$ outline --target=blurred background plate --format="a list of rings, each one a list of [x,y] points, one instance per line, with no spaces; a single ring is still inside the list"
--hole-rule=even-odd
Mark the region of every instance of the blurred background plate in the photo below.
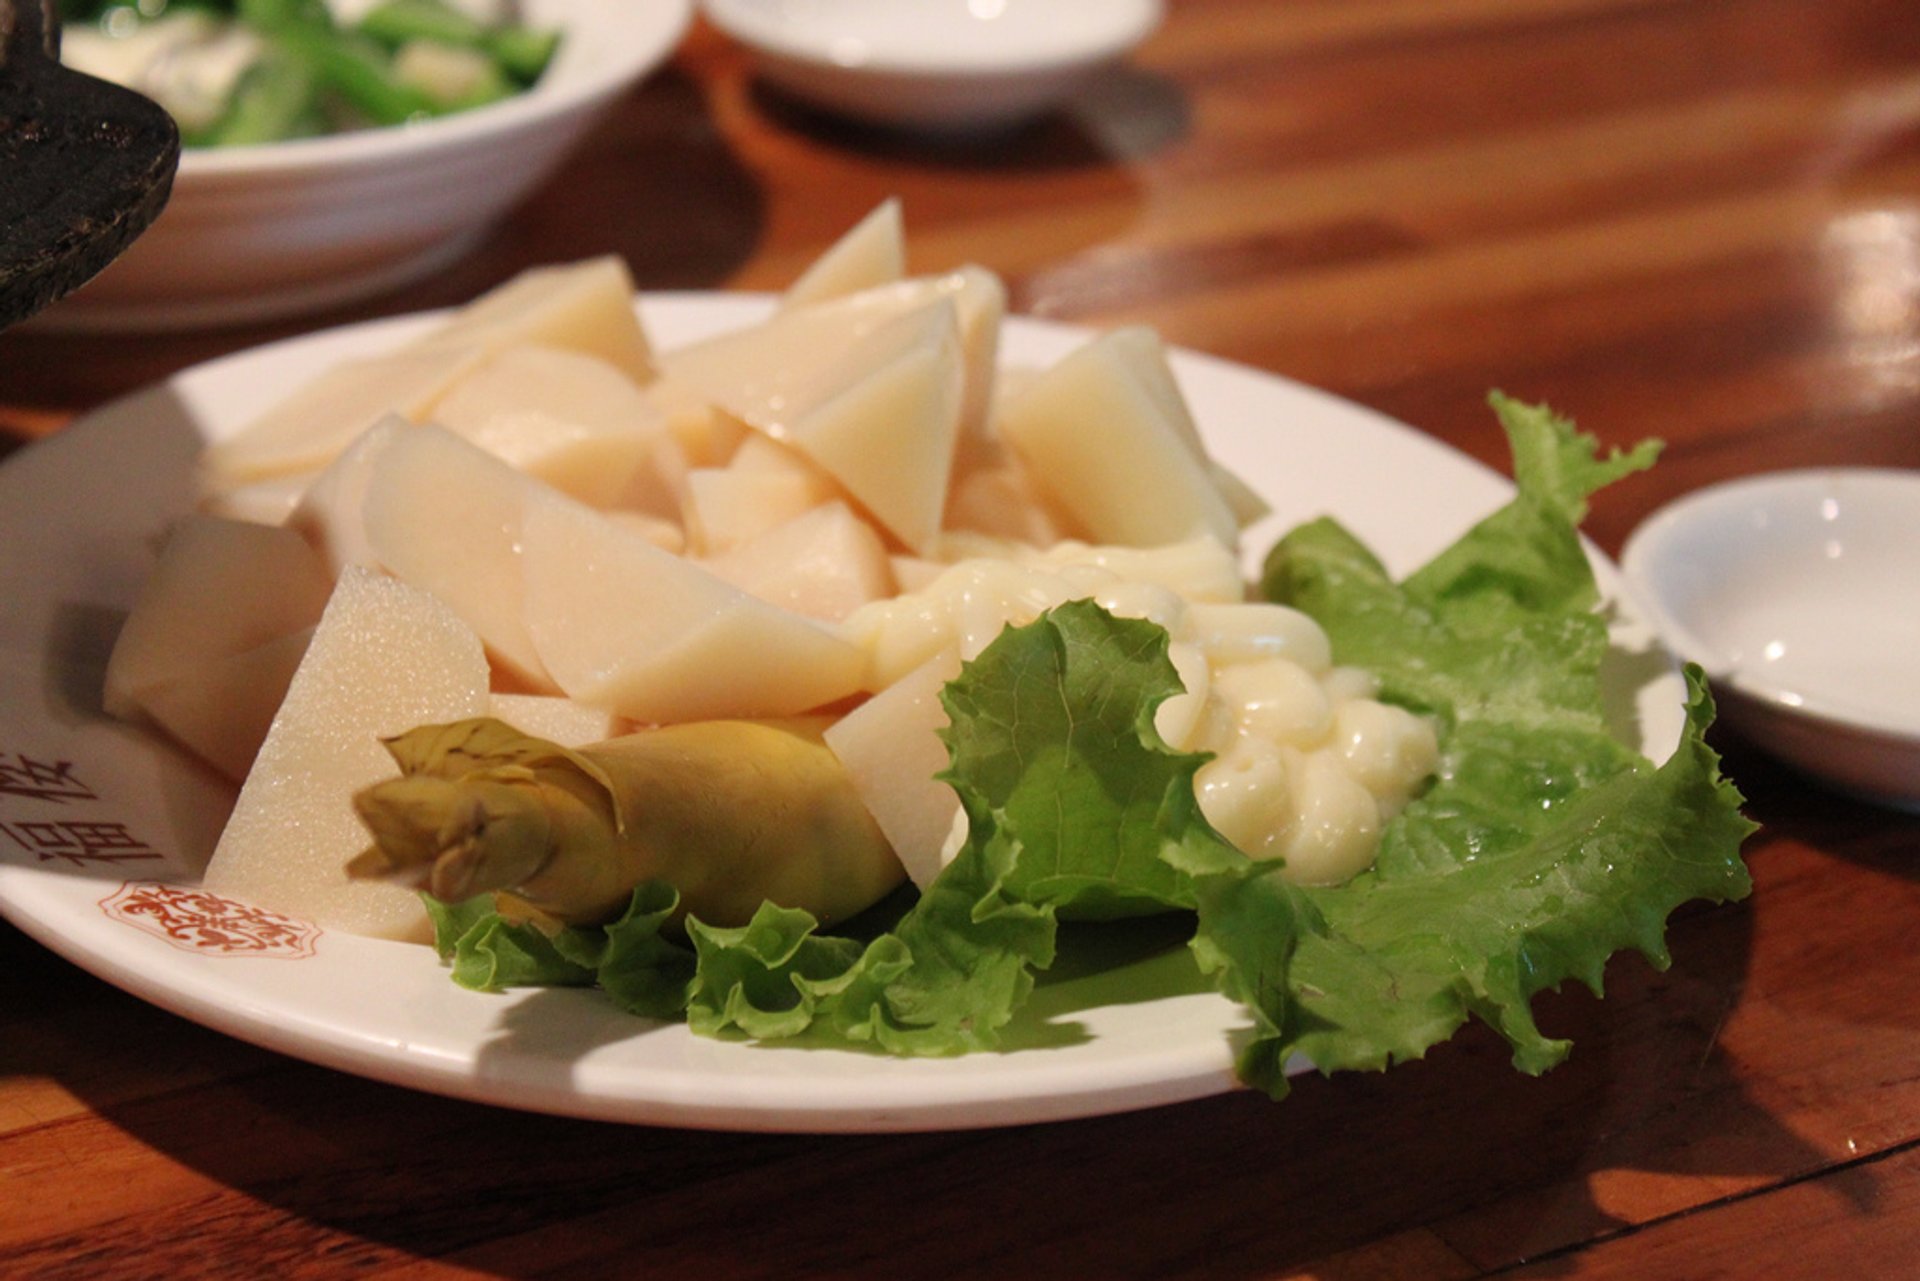
[[[715,25],[752,50],[763,79],[811,105],[870,123],[902,128],[951,132],[1011,127],[1057,106],[1100,69],[1123,57],[1157,28],[1164,13],[1159,0],[805,0],[704,0],[704,13]]]
[[[1624,548],[1623,568],[1652,620],[1679,656],[1700,664],[1714,681],[1724,716],[1762,747],[1805,771],[1864,798],[1920,810],[1920,471],[1878,468],[1824,468],[1763,474],[1707,487],[1660,509],[1636,530]]]

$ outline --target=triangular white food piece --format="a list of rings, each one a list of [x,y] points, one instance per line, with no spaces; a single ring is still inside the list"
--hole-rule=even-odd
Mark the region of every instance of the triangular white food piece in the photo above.
[[[193,515],[177,524],[118,636],[105,674],[103,700],[109,713],[126,718],[144,716],[232,778],[245,775],[312,629],[332,592],[332,578],[299,534],[285,528]]]
[[[841,718],[825,732],[825,741],[841,762],[862,799],[915,884],[924,889],[937,876],[950,853],[950,837],[961,805],[953,788],[936,777],[949,765],[948,750],[938,734],[949,722],[939,698],[940,690],[961,670],[958,653],[950,649],[930,659]]]
[[[786,312],[765,323],[663,357],[668,374],[699,389],[724,411],[804,454],[841,484],[876,520],[911,549],[926,548],[938,530],[959,431],[966,372],[953,299],[940,294],[909,307],[868,305],[866,294],[850,299]]]
[[[576,263],[531,268],[463,307],[423,335],[395,350],[339,362],[269,407],[235,435],[210,445],[201,458],[202,485],[215,493],[284,473],[316,470],[381,417],[394,413],[416,423],[427,419],[445,390],[491,355],[514,346],[537,344],[580,352],[607,361],[639,383],[652,377],[652,354],[633,306],[633,282],[622,260],[609,256]]]
[[[433,409],[433,420],[532,476],[592,506],[638,505],[655,507],[666,489],[651,473],[660,444],[667,438],[666,418],[623,372],[599,357],[531,343],[502,350],[453,384]]]
[[[843,503],[833,502],[806,511],[702,563],[717,576],[766,601],[811,618],[837,622],[862,605],[893,594],[895,582],[885,545],[871,527]]]
[[[634,306],[634,284],[625,263],[618,256],[606,255],[573,263],[537,266],[524,271],[453,313],[446,322],[415,341],[414,347],[472,346],[490,354],[518,345],[534,344],[580,352],[609,362],[639,384],[650,380],[653,369],[652,351]]]
[[[1206,534],[1230,547],[1237,539],[1239,520],[1214,481],[1212,465],[1199,448],[1199,438],[1156,339],[1144,343],[1141,330],[1120,330],[1094,339],[1032,378],[1000,407],[997,432],[1023,458],[1028,473],[1094,542],[1149,548]]]
[[[373,560],[399,578],[441,599],[479,635],[494,658],[535,692],[554,691],[524,621],[520,530],[527,507],[547,503],[578,504],[442,427],[427,425],[394,430],[374,459],[366,477],[363,513],[366,546]]]
[[[782,307],[806,306],[901,280],[905,271],[905,249],[903,223],[899,199],[884,200],[828,248],[791,285],[782,299]]]
[[[369,543],[365,520],[366,493],[375,465],[396,435],[417,429],[397,415],[387,415],[365,431],[312,479],[284,523],[307,538],[327,566],[334,577],[348,565],[378,567],[381,563]]]
[[[397,886],[347,879],[344,865],[369,844],[368,834],[351,807],[353,793],[396,772],[380,740],[423,724],[444,723],[483,714],[488,708],[488,666],[479,640],[447,607],[430,595],[371,570],[352,566],[342,574],[206,869],[205,889],[344,931],[381,937],[423,939],[427,920],[416,895]]]
[[[444,391],[485,357],[481,348],[460,343],[429,347],[411,347],[335,364],[270,408],[235,435],[209,445],[200,458],[202,485],[216,492],[287,473],[310,472],[325,466],[367,429],[391,414],[414,422],[425,418]]]
[[[561,696],[503,692],[496,691],[490,697],[488,714],[524,733],[566,747],[580,747],[604,741],[623,732],[626,725],[621,719],[603,708],[582,704]]]
[[[573,504],[544,503],[528,506],[522,526],[525,623],[545,667],[568,696],[639,721],[660,723],[728,717],[778,716],[808,711],[858,691],[865,667],[864,653],[833,630],[749,595],[692,562],[659,549],[644,538],[593,511]]]

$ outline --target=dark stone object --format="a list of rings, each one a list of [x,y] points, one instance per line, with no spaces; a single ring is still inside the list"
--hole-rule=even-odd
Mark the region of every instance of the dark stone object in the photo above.
[[[89,280],[118,256],[158,216],[169,196],[180,153],[179,131],[167,113],[145,96],[62,67],[58,58],[60,31],[54,0],[0,0],[0,329],[28,317]]]

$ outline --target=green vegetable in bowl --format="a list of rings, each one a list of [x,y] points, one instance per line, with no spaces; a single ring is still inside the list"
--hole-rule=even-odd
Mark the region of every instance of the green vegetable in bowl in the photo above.
[[[1386,827],[1375,866],[1337,887],[1299,887],[1234,848],[1205,822],[1194,799],[1192,777],[1206,757],[1169,750],[1154,731],[1154,708],[1180,689],[1160,628],[1075,602],[1003,634],[947,687],[949,771],[970,823],[967,844],[927,891],[885,928],[830,932],[805,911],[766,903],[745,925],[719,929],[688,914],[685,941],[666,931],[681,903],[666,881],[641,883],[619,921],[550,933],[504,920],[485,898],[431,907],[456,980],[483,989],[530,983],[598,983],[614,1000],[647,1017],[685,1017],[696,1032],[869,1046],[904,1055],[943,1055],[994,1047],[1056,952],[1061,921],[1153,911],[1187,916],[1195,959],[1222,991],[1249,1009],[1256,1032],[1238,1060],[1242,1078],[1278,1098],[1287,1092],[1285,1064],[1300,1054],[1321,1070],[1382,1067],[1419,1056],[1477,1016],[1509,1040],[1517,1069],[1539,1073],[1569,1050],[1534,1025],[1530,998],[1571,978],[1599,991],[1607,958],[1630,946],[1663,968],[1665,920],[1684,901],[1740,899],[1750,886],[1738,849],[1751,828],[1705,739],[1713,708],[1701,674],[1688,670],[1685,723],[1674,753],[1658,767],[1611,735],[1602,715],[1600,665],[1608,644],[1595,583],[1576,531],[1592,491],[1653,461],[1655,445],[1605,456],[1566,419],[1495,396],[1514,455],[1518,495],[1412,576],[1396,583],[1367,549],[1331,519],[1290,532],[1268,557],[1262,591],[1313,615],[1331,636],[1336,660],[1372,669],[1385,698],[1435,718],[1443,762],[1432,784]]]
[[[489,60],[502,76],[524,85],[537,80],[557,49],[559,33],[516,25],[489,26],[439,0],[385,0],[361,18],[357,29],[390,50],[401,50],[420,42],[479,53]]]
[[[174,115],[189,146],[215,147],[279,141],[449,115],[508,98],[533,86],[546,71],[559,44],[559,33],[514,22],[484,23],[447,0],[384,0],[349,22],[318,0],[61,0],[67,29],[62,56],[70,66],[147,93]]]

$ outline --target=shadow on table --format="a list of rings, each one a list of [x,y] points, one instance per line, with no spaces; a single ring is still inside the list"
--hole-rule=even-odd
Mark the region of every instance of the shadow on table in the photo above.
[[[214,1034],[169,1024],[212,1062],[239,1059],[219,1086],[94,1106],[125,1133],[225,1187],[182,1207],[161,1232],[148,1217],[92,1229],[88,1248],[185,1272],[211,1252],[259,1260],[262,1240],[322,1249],[338,1266],[373,1270],[415,1257],[449,1260],[479,1276],[646,1275],[657,1278],[810,1274],[1027,1277],[1156,1275],[1263,1276],[1424,1229],[1430,1248],[1488,1267],[1567,1252],[1580,1243],[1820,1167],[1823,1158],[1750,1098],[1718,1034],[1742,987],[1753,914],[1740,906],[1686,911],[1674,926],[1674,969],[1659,975],[1635,958],[1615,961],[1606,1002],[1575,991],[1540,999],[1542,1027],[1575,1043],[1571,1060],[1538,1080],[1514,1073],[1503,1042],[1477,1025],[1417,1063],[1384,1074],[1302,1078],[1280,1104],[1245,1092],[1141,1113],[997,1131],[834,1137],[708,1133],[624,1127],[505,1111],[419,1094],[271,1057],[252,1064]],[[114,1043],[67,1048],[77,1058],[121,1052]],[[1642,1171],[1631,1208],[1611,1202]]]
[[[1748,798],[1748,812],[1762,826],[1870,873],[1920,884],[1920,814],[1905,814],[1851,797],[1786,765],[1737,730],[1723,724],[1715,728],[1715,742],[1723,753],[1725,770]],[[1913,1008],[1916,1021],[1920,1021],[1919,1004]]]
[[[1182,139],[1191,128],[1191,105],[1175,82],[1137,68],[1117,67],[1084,86],[1072,99],[1043,115],[1004,127],[981,130],[906,130],[859,122],[818,109],[758,79],[751,85],[752,102],[769,119],[784,128],[827,145],[893,161],[907,161],[951,170],[1026,172],[1104,167],[1140,160]]]

